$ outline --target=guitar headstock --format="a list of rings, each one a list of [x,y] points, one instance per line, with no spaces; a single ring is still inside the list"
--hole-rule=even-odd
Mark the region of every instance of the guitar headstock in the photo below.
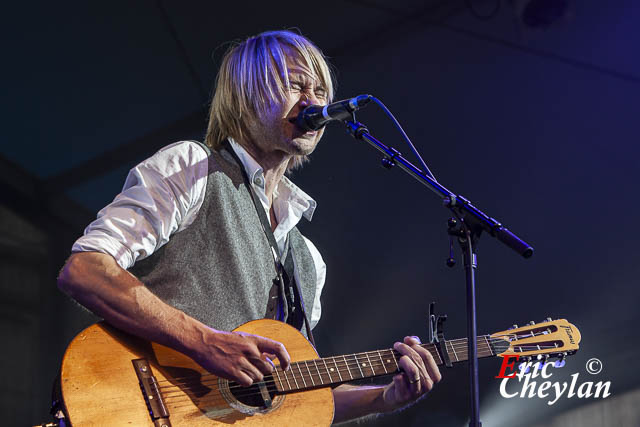
[[[549,357],[557,356],[561,357],[574,353],[578,350],[581,337],[579,330],[565,319],[551,320],[549,317],[546,321],[537,324],[533,322],[522,327],[516,327],[503,331],[497,332],[491,335],[492,342],[496,355],[503,357],[509,355],[518,355],[522,357],[532,357],[536,356]]]

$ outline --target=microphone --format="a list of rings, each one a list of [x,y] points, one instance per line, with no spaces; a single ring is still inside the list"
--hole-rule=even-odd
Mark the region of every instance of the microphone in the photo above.
[[[345,120],[352,117],[352,113],[358,110],[365,105],[372,99],[372,95],[360,95],[353,98],[335,102],[324,106],[314,105],[310,105],[298,114],[297,118],[290,119],[291,122],[296,124],[297,127],[304,131],[315,131],[320,129],[325,126],[328,122],[336,120]]]

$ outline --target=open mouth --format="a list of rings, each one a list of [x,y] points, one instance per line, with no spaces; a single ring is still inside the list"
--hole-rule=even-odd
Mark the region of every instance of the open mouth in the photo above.
[[[297,115],[296,117],[292,117],[287,119],[287,121],[295,125],[296,131],[299,135],[309,136],[313,136],[317,134],[318,130],[305,130],[301,128],[297,125]]]

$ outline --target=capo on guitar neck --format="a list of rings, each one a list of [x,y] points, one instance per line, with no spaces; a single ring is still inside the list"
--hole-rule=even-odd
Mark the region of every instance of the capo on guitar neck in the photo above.
[[[440,357],[443,363],[447,368],[451,368],[453,366],[448,353],[445,348],[442,347],[445,342],[443,327],[443,322],[447,319],[447,315],[435,315],[435,302],[431,302],[429,306],[429,326],[428,333],[429,342],[435,346]]]

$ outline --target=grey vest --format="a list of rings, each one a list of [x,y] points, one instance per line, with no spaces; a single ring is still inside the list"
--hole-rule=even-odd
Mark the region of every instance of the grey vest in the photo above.
[[[168,243],[148,257],[137,262],[130,270],[159,298],[212,328],[229,331],[248,321],[264,317],[268,301],[268,297],[276,272],[270,246],[263,230],[249,190],[244,181],[242,167],[225,148],[218,151],[211,151],[208,156],[208,174],[205,198],[194,222],[185,229],[172,235]],[[289,254],[293,259],[307,315],[311,316],[315,295],[317,278],[313,259],[300,232],[295,228],[289,233],[290,249]]]

